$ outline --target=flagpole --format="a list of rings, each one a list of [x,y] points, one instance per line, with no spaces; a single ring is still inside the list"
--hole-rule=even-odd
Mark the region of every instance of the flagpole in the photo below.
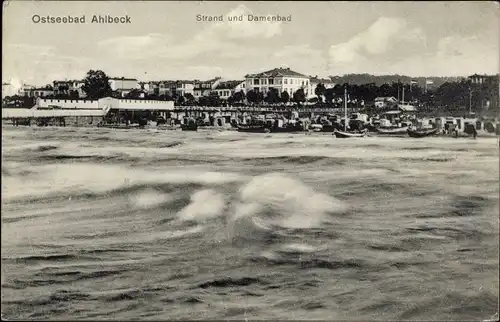
[[[344,127],[344,131],[347,131],[347,85],[345,88],[345,95],[344,99],[345,103],[345,116]]]
[[[398,104],[400,101],[400,81],[398,78],[398,85],[397,83],[398,91]]]
[[[402,93],[402,104],[404,104],[404,97],[405,89],[403,84]]]

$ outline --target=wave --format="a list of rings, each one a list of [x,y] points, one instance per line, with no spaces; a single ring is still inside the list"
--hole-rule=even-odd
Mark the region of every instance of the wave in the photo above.
[[[399,160],[405,162],[416,162],[420,163],[425,162],[449,162],[454,161],[457,159],[454,157],[406,157],[400,157]]]
[[[182,185],[189,184],[214,185],[221,185],[240,181],[245,177],[235,173],[227,173],[186,169],[167,172],[161,169],[139,169],[117,165],[99,164],[59,164],[34,167],[30,169],[37,172],[37,180],[32,184],[26,185],[17,177],[5,177],[4,188],[2,195],[5,201],[28,200],[35,200],[52,197],[57,198],[82,195],[95,195],[128,189],[135,186],[174,184]]]
[[[314,189],[304,184],[298,180],[291,178],[283,174],[275,173],[271,173],[255,177],[248,183],[240,189],[240,198],[244,205],[240,210],[241,212],[237,210],[233,218],[237,219],[267,209],[267,214],[274,214],[273,218],[262,218],[269,224],[291,229],[310,228],[320,227],[327,214],[340,213],[347,211],[347,205],[343,202],[328,195],[314,191]]]
[[[10,147],[5,150],[6,153],[13,151],[16,152],[43,152],[48,151],[55,150],[60,148],[60,143],[58,142],[45,142],[43,143],[37,143],[22,145],[20,146]]]
[[[262,285],[267,285],[270,283],[263,279],[259,278],[247,277],[237,278],[233,278],[220,278],[201,283],[196,286],[199,288],[205,289],[214,287],[216,288],[237,287],[244,286],[248,286],[253,284]]]
[[[162,143],[157,145],[158,148],[166,148],[177,147],[183,145],[183,142],[179,141],[174,141],[176,142]]]
[[[249,257],[250,262],[271,266],[283,266],[290,265],[295,266],[300,269],[326,269],[330,270],[347,269],[363,269],[368,268],[371,266],[364,261],[355,259],[335,260],[330,260],[319,258],[311,258],[304,256],[288,256],[288,254],[281,254],[277,252],[262,252],[259,256]]]
[[[332,215],[345,213],[348,208],[344,202],[323,193],[318,192],[296,179],[283,174],[270,173],[255,177],[241,187],[228,208],[226,219],[227,235],[235,247],[246,247],[258,245],[267,246],[283,242],[297,233],[302,234],[315,229],[324,230],[325,225],[332,221]],[[294,246],[297,250],[301,246],[295,245],[287,245],[290,251]]]
[[[10,283],[2,285],[4,287],[14,289],[24,289],[30,287],[34,287],[50,285],[62,285],[84,280],[91,280],[113,276],[121,275],[126,270],[98,270],[100,271],[89,272],[73,271],[51,272],[40,272],[30,279],[25,280],[15,279]]]
[[[223,194],[218,193],[212,189],[207,189],[205,190],[198,191],[191,196],[191,203],[183,209],[178,213],[178,217],[183,220],[204,220],[210,218],[216,217],[222,215],[226,205]]]
[[[323,166],[336,165],[342,165],[351,164],[357,160],[357,158],[344,157],[340,157],[318,156],[310,155],[312,156],[271,156],[267,157],[247,158],[243,158],[239,161],[247,162],[251,162],[255,164],[264,165],[275,165],[280,163],[301,165],[316,164]]]
[[[130,199],[135,207],[144,209],[149,208],[153,208],[166,203],[172,200],[171,196],[153,189],[146,189],[148,190],[143,190],[136,194],[131,196]]]

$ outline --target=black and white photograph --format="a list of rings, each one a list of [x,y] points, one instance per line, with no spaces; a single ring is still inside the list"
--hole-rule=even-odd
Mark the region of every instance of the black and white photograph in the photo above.
[[[2,24],[1,320],[206,320],[449,321],[498,321],[499,285],[500,4],[493,1],[33,1],[3,1]]]

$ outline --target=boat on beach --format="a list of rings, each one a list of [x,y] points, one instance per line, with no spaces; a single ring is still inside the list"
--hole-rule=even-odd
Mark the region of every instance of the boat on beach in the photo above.
[[[381,135],[406,135],[409,128],[410,127],[406,126],[404,127],[396,127],[378,128],[376,129],[378,134]]]
[[[365,137],[368,131],[366,128],[362,130],[348,131],[347,128],[347,88],[345,88],[344,94],[345,110],[344,127],[344,131],[339,131],[338,129],[334,129],[334,131],[333,135],[337,138],[354,138]]]
[[[334,130],[334,134],[336,138],[352,138],[361,137],[365,137],[367,133],[367,129],[364,130],[359,132],[348,132],[344,131]]]
[[[238,132],[255,133],[270,133],[271,131],[271,129],[265,125],[239,125],[237,126],[237,130]]]
[[[409,136],[409,137],[416,138],[421,138],[431,136],[437,134],[438,130],[437,128],[432,128],[434,129],[408,129],[407,132]]]

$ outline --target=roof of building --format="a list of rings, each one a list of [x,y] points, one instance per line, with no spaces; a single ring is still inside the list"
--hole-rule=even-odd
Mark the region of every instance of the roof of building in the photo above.
[[[221,80],[221,77],[216,77],[205,81],[195,80],[193,84],[194,84],[194,89],[197,90],[205,90],[208,88],[202,86],[207,84],[211,86],[218,81]]]
[[[375,101],[396,101],[398,100],[394,97],[377,97],[376,96]]]
[[[318,83],[329,84],[333,84],[334,82],[329,78],[318,78],[317,76],[313,77],[311,75],[310,79],[311,83]]]
[[[47,91],[53,91],[53,88],[51,87],[40,87],[38,88],[34,88],[35,91],[42,91],[40,90]]]
[[[243,80],[229,80],[231,81],[227,81],[221,82],[217,85],[215,89],[233,89],[244,82]]]
[[[56,80],[52,82],[55,83],[69,83],[80,82],[84,82],[84,80]]]
[[[412,112],[416,111],[416,108],[413,106],[412,105],[400,104],[399,107],[402,111],[407,112]]]
[[[201,83],[210,83],[215,82],[221,79],[221,77],[216,77],[205,81],[201,81]]]
[[[490,78],[499,77],[498,73],[497,75],[488,75],[486,74],[480,75],[476,73],[477,74],[474,74],[470,76],[467,77],[470,78],[479,77],[483,77]]]
[[[308,77],[300,73],[294,71],[289,68],[274,68],[274,69],[267,71],[255,74],[249,74],[245,75],[246,78],[251,77],[257,78],[260,77],[280,77],[284,76],[293,77],[302,77],[306,78]]]
[[[138,81],[138,80],[134,78],[118,77],[110,77],[109,80],[115,80],[130,81]]]

